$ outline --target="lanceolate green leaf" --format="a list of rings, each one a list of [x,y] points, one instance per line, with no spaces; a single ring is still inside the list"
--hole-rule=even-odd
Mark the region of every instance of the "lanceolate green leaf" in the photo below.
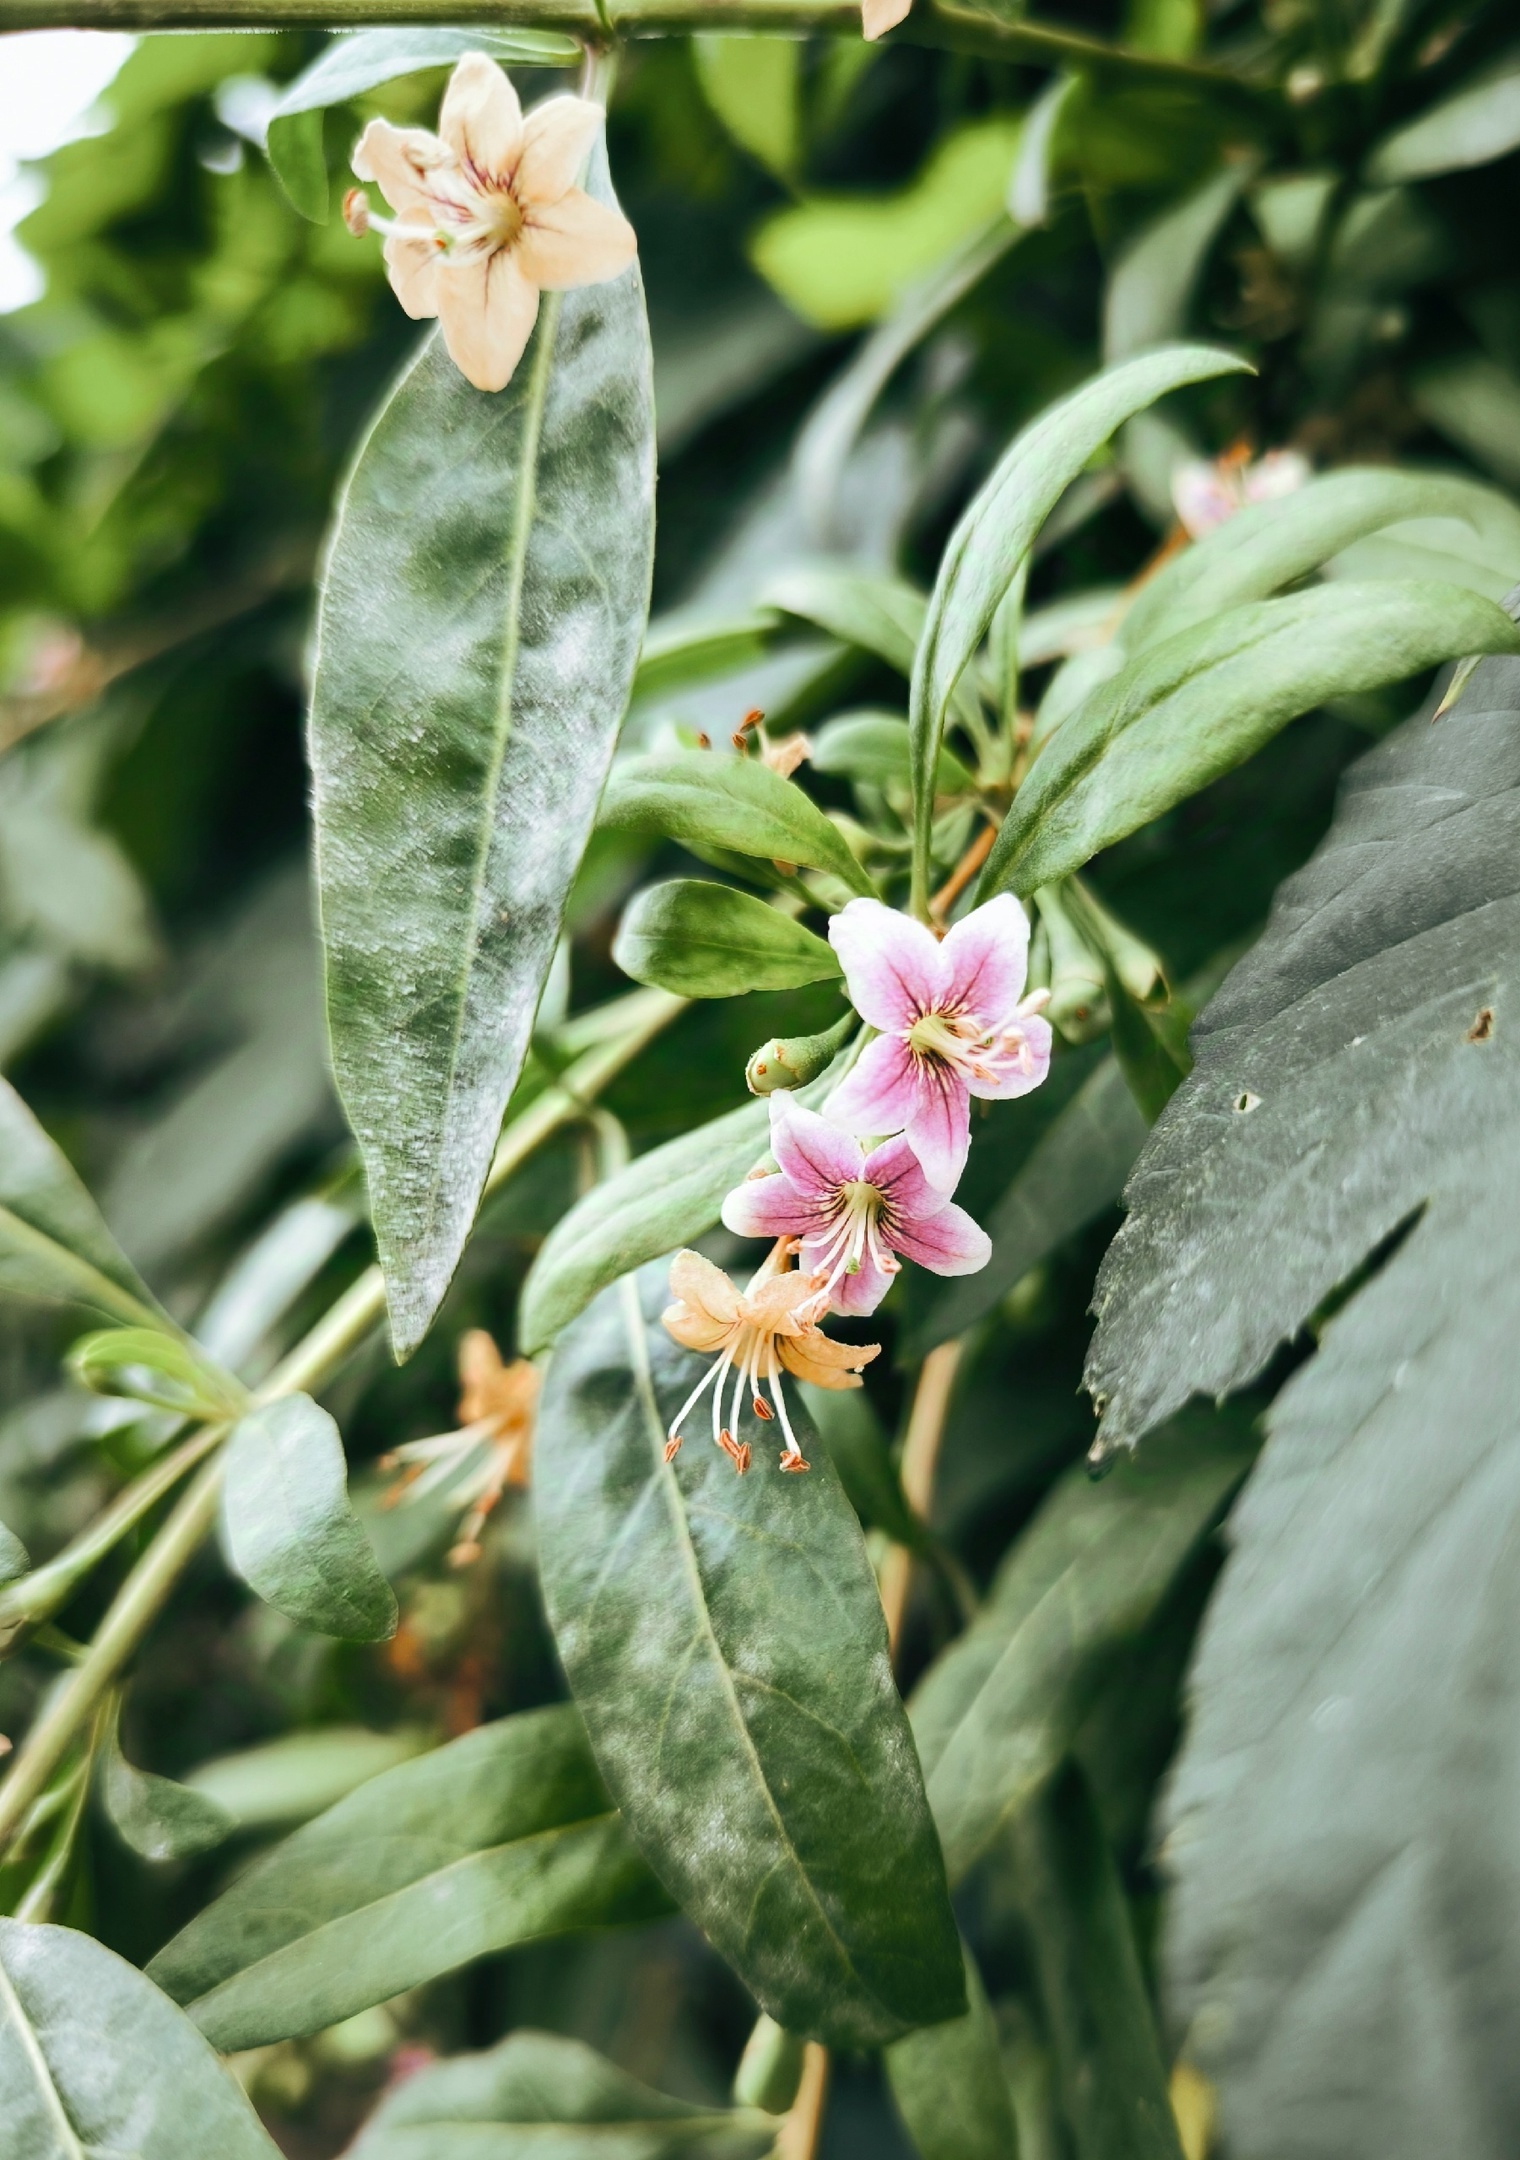
[[[828,722],[815,738],[809,762],[816,772],[839,775],[880,787],[908,788],[911,784],[909,733],[905,717],[885,712],[864,711],[842,715]],[[942,745],[936,767],[935,783],[937,792],[951,794],[971,791],[975,783],[973,776],[952,751]]]
[[[492,397],[468,386],[435,336],[403,378],[364,444],[345,494],[323,592],[311,733],[321,900],[335,1071],[364,1159],[398,1355],[424,1333],[468,1235],[505,1106],[516,1080],[630,687],[647,610],[653,527],[653,419],[648,328],[637,267],[612,282],[544,299],[535,336],[508,390]],[[589,186],[608,194],[600,152]]]
[[[89,1306],[116,1321],[157,1327],[162,1324],[151,1295],[113,1239],[83,1183],[12,1087],[0,1078],[0,1292]]]
[[[774,2144],[778,2123],[755,2110],[703,2108],[645,2087],[579,2041],[520,2029],[487,2053],[462,2056],[420,2071],[387,2094],[351,2150],[353,2160],[427,2160],[456,2152],[462,2160],[533,2160],[552,2153],[559,2160],[759,2160]]]
[[[599,826],[658,832],[674,840],[831,872],[855,894],[874,895],[875,885],[837,829],[800,788],[755,759],[696,752],[630,760],[613,769],[598,812]]]
[[[1184,335],[1193,292],[1215,241],[1251,176],[1250,165],[1238,159],[1209,178],[1202,186],[1143,229],[1119,259],[1109,279],[1104,308],[1104,358],[1110,362],[1121,361],[1162,341]]]
[[[1141,1459],[1095,1485],[1080,1467],[1066,1474],[1010,1552],[974,1625],[930,1669],[911,1700],[913,1726],[952,1880],[958,1879],[983,1854],[1065,1752],[1089,1702],[1105,1656],[1147,1622],[1245,1474],[1254,1449],[1240,1423],[1196,1410]]]
[[[773,610],[759,609],[733,618],[656,620],[643,642],[632,692],[636,700],[656,698],[696,682],[738,671],[760,660],[775,637],[781,620]]]
[[[830,946],[798,922],[744,891],[699,880],[678,880],[648,888],[635,898],[624,915],[612,952],[617,964],[634,980],[691,997],[726,997],[756,990],[778,990],[836,977],[842,972]]]
[[[1007,887],[1024,894],[1065,877],[1099,852],[1242,762],[1291,719],[1334,696],[1395,682],[1461,653],[1520,650],[1520,632],[1497,605],[1461,588],[1391,582],[1322,586],[1290,597],[1237,608],[1145,650],[1090,695],[1056,732],[1036,760],[998,836],[981,882],[983,898]]]
[[[90,2160],[97,2155],[141,2155],[146,2160],[278,2160],[276,2149],[237,2083],[193,2025],[142,1974],[91,1938],[65,1928],[0,1919],[0,2077],[7,2160]]]
[[[249,1398],[238,1382],[191,1343],[162,1329],[126,1328],[94,1332],[70,1346],[67,1367],[80,1384],[96,1393],[140,1400],[187,1415],[213,1421],[238,1416]]]
[[[284,1397],[247,1413],[235,1428],[227,1447],[221,1509],[223,1541],[234,1568],[265,1600],[304,1626],[346,1639],[371,1641],[389,1636],[396,1626],[397,1604],[347,1496],[345,1454],[332,1417],[306,1395]]]
[[[211,1849],[224,1841],[236,1827],[232,1815],[208,1796],[166,1778],[142,1771],[126,1761],[114,1725],[106,1744],[100,1774],[100,1788],[106,1811],[125,1842],[143,1858],[156,1862],[191,1856]]]
[[[1520,62],[1513,54],[1497,70],[1440,101],[1385,139],[1370,159],[1369,176],[1376,184],[1388,185],[1484,164],[1505,156],[1520,145]]]
[[[914,662],[910,713],[919,876],[926,875],[936,761],[951,697],[1045,519],[1068,484],[1122,422],[1172,389],[1246,367],[1244,362],[1212,348],[1177,346],[1125,361],[1103,373],[1045,413],[1017,438],[960,520],[946,545]]]
[[[666,1908],[663,1896],[623,1833],[590,1757],[580,1719],[566,1706],[506,1718],[373,1778],[260,1859],[156,1956],[150,1972],[220,2048],[232,2049],[308,2034],[489,1952],[542,1936],[653,1916]]]
[[[1017,2160],[1018,2141],[1011,2094],[1002,2063],[997,2026],[971,1953],[963,1952],[969,2009],[959,2018],[921,2029],[886,2049],[883,2062],[891,2093],[921,2160]]]
[[[669,1424],[703,1367],[657,1326],[669,1290],[664,1266],[608,1290],[559,1341],[539,1414],[536,1482],[541,1570],[555,1639],[604,1773],[632,1834],[664,1882],[778,2023],[842,2046],[869,2047],[963,2008],[960,1953],[912,1742],[891,1677],[882,1611],[859,1528],[824,1452],[799,1428],[812,1471],[790,1478],[777,1471],[775,1431],[744,1412],[741,1431],[756,1457],[745,1478],[696,1430],[672,1463],[663,1459]]]

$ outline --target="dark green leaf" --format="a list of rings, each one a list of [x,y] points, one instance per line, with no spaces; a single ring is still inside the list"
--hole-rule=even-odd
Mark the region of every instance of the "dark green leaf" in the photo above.
[[[1128,417],[1183,385],[1245,368],[1246,362],[1210,348],[1178,346],[1130,359],[1106,371],[1045,412],[1017,438],[961,518],[945,547],[914,663],[910,719],[918,846],[923,860],[927,858],[937,760],[950,701],[1003,596],[1023,564],[1045,518],[1094,453]]]
[[[168,1779],[136,1769],[124,1756],[113,1724],[102,1760],[100,1792],[108,1815],[125,1842],[144,1859],[159,1862],[192,1856],[221,1844],[236,1826],[232,1815],[208,1796]]]
[[[7,2160],[102,2160],[118,2154],[157,2160],[277,2160],[277,2151],[235,2080],[190,2022],[135,1969],[98,1943],[69,1929],[0,1919],[0,2092],[4,2097]]]
[[[1181,1418],[1166,1439],[1098,1484],[1079,1467],[1067,1472],[1003,1562],[984,1608],[970,1629],[932,1666],[911,1700],[912,1722],[953,1881],[981,1856],[1060,1760],[1089,1704],[1103,1659],[1147,1622],[1248,1469],[1254,1446],[1240,1425],[1205,1410]]]
[[[435,336],[400,382],[365,442],[345,494],[325,584],[310,734],[334,1070],[364,1157],[398,1354],[411,1350],[428,1325],[468,1235],[505,1106],[515,1084],[628,695],[647,610],[653,530],[653,419],[648,328],[637,267],[612,282],[545,297],[534,338],[506,392],[486,396],[465,383]],[[607,197],[604,159],[597,152],[589,187]]]
[[[551,1934],[652,1916],[665,1908],[661,1894],[626,1840],[593,1765],[579,1718],[566,1706],[506,1718],[373,1778],[259,1860],[156,1956],[150,1972],[222,2049],[238,2048],[311,2033],[493,1950]]]
[[[896,1542],[923,1553],[931,1543],[924,1525],[909,1508],[877,1414],[865,1390],[830,1391],[803,1384],[800,1392],[853,1508],[866,1526],[881,1529]]]
[[[608,1783],[650,1864],[770,2014],[789,2029],[849,2047],[873,2046],[963,2007],[959,1948],[911,1738],[891,1677],[882,1610],[857,1521],[798,1404],[808,1475],[779,1474],[775,1431],[744,1412],[741,1430],[757,1459],[745,1478],[696,1431],[673,1463],[663,1460],[668,1426],[703,1366],[667,1338],[656,1317],[668,1296],[667,1270],[660,1264],[608,1291],[559,1340],[539,1414],[536,1489],[544,1592],[559,1651]]]
[[[1046,744],[1015,799],[983,874],[982,897],[1009,887],[1024,894],[1068,875],[1096,854],[1242,762],[1291,719],[1330,698],[1396,681],[1462,653],[1520,650],[1520,631],[1494,603],[1461,588],[1390,583],[1338,583],[1236,609],[1143,651],[1092,693]]]
[[[150,1327],[98,1331],[72,1344],[66,1363],[70,1373],[84,1387],[98,1394],[144,1401],[169,1410],[213,1422],[238,1417],[247,1403],[247,1394],[233,1378],[184,1339]]]
[[[1013,1859],[1076,2160],[1183,2160],[1153,2013],[1143,1979],[1124,1891],[1083,1774],[1073,1767],[1039,1793],[1015,1820],[1012,1832]]]
[[[877,888],[840,833],[801,789],[755,759],[698,752],[632,759],[613,768],[597,817],[601,826],[661,833],[671,839],[831,872],[854,893],[873,896]]]
[[[1120,256],[1110,277],[1104,305],[1104,359],[1112,364],[1169,339],[1184,336],[1193,293],[1214,243],[1252,174],[1249,164],[1237,158],[1146,227]]]
[[[1512,58],[1497,71],[1439,101],[1380,143],[1368,165],[1368,177],[1376,184],[1393,184],[1484,164],[1506,156],[1520,145],[1520,68]]]
[[[909,733],[905,717],[887,712],[863,711],[845,714],[828,722],[815,736],[809,762],[816,771],[878,786],[908,789],[911,785]],[[971,791],[975,779],[955,754],[942,744],[936,768],[935,783],[938,794],[959,794]]]
[[[749,893],[699,880],[679,880],[644,889],[625,911],[613,949],[614,961],[634,980],[691,997],[727,997],[757,990],[779,990],[837,977],[842,973],[831,947],[797,921]]]
[[[348,1500],[343,1444],[333,1419],[306,1395],[278,1399],[245,1415],[236,1426],[227,1445],[221,1507],[222,1539],[232,1565],[260,1596],[303,1626],[346,1639],[366,1641],[386,1638],[395,1630],[396,1601]]]
[[[277,110],[270,118],[265,141],[266,154],[276,177],[291,206],[312,223],[326,223],[330,214],[330,189],[325,154],[323,115],[321,108],[311,107],[288,113]]]
[[[0,1078],[0,1292],[90,1306],[114,1320],[155,1327],[159,1320],[154,1300],[116,1244],[82,1182],[13,1088]]]
[[[885,2050],[883,2061],[891,2093],[921,2160],[1017,2160],[1018,2142],[1011,2095],[1002,2064],[997,2029],[974,1959],[963,1951],[969,2009],[960,2017],[914,2032]]]
[[[353,2160],[434,2160],[449,2152],[464,2160],[534,2160],[551,2152],[557,2160],[759,2160],[775,2140],[777,2124],[757,2111],[704,2108],[661,2094],[638,2082],[577,2040],[520,2029],[489,2051],[436,2064],[409,2078],[384,2098],[351,2150]]]

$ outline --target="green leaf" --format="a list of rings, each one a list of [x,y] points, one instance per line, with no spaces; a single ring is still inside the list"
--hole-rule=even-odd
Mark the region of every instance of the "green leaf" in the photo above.
[[[838,977],[842,972],[831,947],[801,924],[749,893],[699,880],[677,880],[644,889],[626,909],[613,948],[613,960],[633,980],[695,998],[728,997],[756,990],[780,990]]]
[[[1475,460],[1511,487],[1520,486],[1520,374],[1485,353],[1468,349],[1420,368],[1409,381],[1411,400],[1424,419]]]
[[[163,1777],[137,1769],[123,1756],[114,1720],[101,1763],[100,1790],[107,1814],[125,1842],[144,1859],[154,1862],[185,1858],[211,1849],[223,1842],[236,1827],[233,1815],[204,1794]]]
[[[577,1713],[561,1705],[504,1719],[376,1776],[262,1857],[156,1955],[150,1973],[224,2051],[311,2033],[490,1952],[552,1934],[650,1917],[665,1909],[662,1896],[628,1842],[597,1775]]]
[[[1116,262],[1105,296],[1103,350],[1106,363],[1121,361],[1162,342],[1185,334],[1193,294],[1214,243],[1251,177],[1251,166],[1239,159],[1209,178],[1203,185],[1142,229]]]
[[[1415,119],[1395,131],[1374,150],[1366,175],[1373,184],[1387,185],[1477,166],[1502,158],[1520,146],[1520,65],[1513,56],[1497,70],[1429,107]]]
[[[1520,632],[1496,605],[1462,588],[1390,583],[1339,583],[1235,609],[1144,650],[1090,695],[1050,738],[1016,797],[983,872],[982,898],[1009,887],[1022,894],[1065,877],[1098,853],[1241,763],[1291,719],[1332,697],[1395,682],[1461,653],[1520,650]]]
[[[1279,500],[1250,505],[1172,559],[1144,585],[1119,626],[1119,640],[1127,657],[1232,607],[1264,599],[1299,580],[1354,543],[1407,519],[1442,518],[1475,522],[1492,493],[1466,479],[1351,467],[1311,480],[1293,494]]]
[[[911,787],[910,746],[906,717],[888,712],[862,711],[841,715],[827,722],[814,738],[809,762],[815,771],[880,787],[907,790]],[[935,774],[937,794],[965,794],[975,787],[974,777],[949,748],[941,744]]]
[[[150,2160],[277,2160],[277,2151],[238,2084],[190,2022],[129,1964],[93,1939],[65,1928],[0,1919],[0,2090],[5,2096],[7,2160],[72,2160],[128,2154]]]
[[[547,32],[419,27],[411,29],[362,31],[337,37],[320,57],[286,88],[270,120],[266,147],[270,162],[292,205],[313,222],[325,222],[328,215],[328,184],[322,141],[321,112],[408,73],[448,64],[470,51],[483,51],[502,64],[569,66],[578,63],[581,49],[573,40]]]
[[[830,872],[856,894],[874,895],[876,887],[839,832],[801,789],[755,759],[698,752],[631,759],[615,766],[602,797],[597,823],[613,829],[659,832],[671,839]]]
[[[65,1365],[77,1382],[94,1393],[143,1401],[185,1415],[213,1422],[239,1417],[248,1403],[247,1391],[187,1340],[152,1327],[102,1330],[77,1340],[70,1348]]]
[[[800,1393],[850,1501],[864,1525],[881,1529],[894,1541],[923,1554],[931,1549],[931,1540],[925,1526],[908,1505],[876,1411],[864,1390],[832,1391],[799,1382]]]
[[[1176,2009],[1221,2097],[1230,2145],[1246,2154],[1295,2149],[1316,2160],[1416,2160],[1459,2123],[1462,2151],[1489,2160],[1512,2153],[1520,2123],[1511,2074],[1513,1836],[1513,1530],[1520,1494],[1514,1427],[1520,1156],[1520,980],[1520,661],[1487,659],[1439,723],[1422,711],[1351,770],[1328,840],[1281,894],[1265,934],[1194,1025],[1196,1066],[1149,1140],[1129,1189],[1131,1213],[1103,1268],[1089,1383],[1105,1402],[1105,1443],[1133,1443],[1183,1395],[1238,1388],[1333,1300],[1338,1308],[1268,1414],[1268,1445],[1231,1528],[1232,1556],[1215,1593],[1192,1681],[1193,1722],[1168,1805],[1176,1903],[1167,1954]]]
[[[778,1473],[774,1432],[744,1411],[739,1433],[757,1452],[745,1478],[697,1432],[670,1464],[663,1459],[669,1424],[703,1368],[657,1325],[669,1289],[664,1265],[611,1289],[562,1336],[549,1369],[540,1415],[535,1493],[545,1597],[559,1652],[608,1783],[649,1863],[771,2016],[791,2030],[849,2048],[874,2046],[963,2008],[960,1954],[916,1757],[890,1672],[883,1615],[858,1523],[799,1403],[792,1417],[813,1467],[805,1476]]]
[[[534,2030],[517,2030],[488,2052],[457,2057],[422,2070],[388,2092],[350,2150],[353,2160],[427,2160],[447,2152],[466,2160],[533,2160],[552,2151],[557,2160],[760,2160],[774,2142],[778,2124],[758,2111],[705,2108],[658,2093],[629,2076],[581,2042]]]
[[[634,681],[633,697],[636,702],[663,696],[692,684],[748,668],[764,658],[775,638],[780,618],[770,609],[758,609],[746,615],[720,619],[667,620],[653,624],[644,640]]]
[[[0,1522],[0,1587],[18,1580],[29,1572],[31,1564],[27,1549],[20,1539],[4,1524]]]
[[[951,699],[1003,596],[1024,563],[1042,524],[1067,486],[1125,419],[1182,385],[1246,368],[1246,362],[1210,348],[1178,346],[1130,359],[1102,373],[1044,413],[1018,436],[957,524],[944,551],[914,665],[910,711],[918,857],[921,869],[927,864],[933,801],[932,780]]]
[[[328,1726],[318,1729],[286,1733],[272,1741],[200,1764],[187,1780],[188,1787],[230,1815],[240,1829],[288,1828],[326,1810],[361,1784],[421,1752],[430,1742],[429,1736],[414,1726],[384,1733],[357,1726]]]
[[[894,2043],[884,2053],[883,2064],[891,2094],[921,2160],[1016,2160],[1019,2148],[1011,2094],[1002,2064],[997,2027],[973,1957],[962,1947],[969,2008],[961,2017],[921,2029]]]
[[[305,1395],[293,1395],[252,1410],[237,1424],[227,1445],[221,1504],[222,1540],[233,1568],[269,1603],[305,1627],[348,1640],[377,1641],[395,1632],[397,1602],[347,1498],[345,1455],[337,1427],[329,1414]]]
[[[1182,1418],[1142,1456],[1096,1484],[1079,1465],[1065,1474],[1006,1557],[977,1621],[931,1667],[911,1699],[912,1722],[952,1880],[958,1880],[987,1850],[1065,1754],[1113,1648],[1138,1634],[1219,1516],[1250,1464],[1254,1444],[1238,1422],[1198,1409]]]
[[[966,1330],[995,1307],[1009,1290],[1067,1239],[1116,1202],[1149,1130],[1116,1059],[1109,1057],[1090,1073],[1053,1124],[1041,1135],[984,1225],[992,1242],[992,1256],[979,1274],[950,1282],[931,1307],[923,1327],[914,1334],[910,1348],[914,1357]]]
[[[1011,1853],[1076,2160],[1183,2160],[1151,2003],[1147,1994],[1124,1892],[1091,1794],[1079,1769],[1070,1767],[1021,1811],[1012,1829]]]
[[[0,1292],[92,1307],[114,1320],[156,1327],[160,1321],[155,1301],[113,1239],[88,1192],[63,1155],[10,1084],[0,1078]]]
[[[911,675],[915,648],[925,619],[927,599],[916,587],[886,574],[804,566],[787,570],[767,583],[763,594],[767,605],[811,623],[847,643],[875,655],[906,678]]]
[[[504,1111],[523,1062],[539,997],[629,693],[647,611],[653,531],[654,438],[648,327],[637,266],[611,282],[545,297],[534,338],[508,390],[492,397],[470,388],[434,336],[398,385],[365,441],[344,496],[323,590],[311,731],[320,886],[335,1073],[364,1158],[398,1356],[424,1334],[468,1235]],[[610,199],[600,150],[587,186]]]
[[[784,178],[795,168],[800,146],[800,74],[802,51],[798,42],[788,37],[723,36],[708,33],[695,36],[691,42],[697,75],[707,100],[734,139],[777,176]]]

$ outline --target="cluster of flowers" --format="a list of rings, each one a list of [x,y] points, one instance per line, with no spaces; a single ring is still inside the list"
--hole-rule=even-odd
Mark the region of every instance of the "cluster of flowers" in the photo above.
[[[829,931],[853,1005],[875,1034],[818,1115],[782,1091],[770,1097],[773,1173],[758,1172],[727,1196],[721,1218],[738,1235],[776,1241],[745,1292],[703,1256],[684,1250],[671,1267],[672,1304],[663,1315],[665,1328],[684,1347],[716,1356],[671,1425],[666,1460],[680,1447],[682,1423],[711,1388],[713,1439],[741,1473],[749,1467],[750,1448],[736,1436],[745,1393],[757,1418],[782,1425],[782,1471],[808,1469],[795,1438],[780,1379],[783,1369],[826,1389],[854,1388],[879,1347],[837,1343],[820,1329],[826,1313],[864,1316],[876,1310],[905,1257],[943,1276],[976,1273],[990,1258],[989,1238],[953,1198],[970,1148],[970,1098],[1007,1099],[1032,1091],[1048,1073],[1052,1031],[1039,1013],[1047,993],[1024,996],[1030,925],[1018,899],[1004,894],[970,913],[940,942],[926,926],[871,899],[855,899],[832,920]],[[730,1372],[734,1378],[726,1423],[721,1405]]]

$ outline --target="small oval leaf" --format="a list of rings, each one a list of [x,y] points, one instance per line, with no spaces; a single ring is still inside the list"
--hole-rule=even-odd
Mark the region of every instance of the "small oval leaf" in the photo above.
[[[756,990],[780,990],[838,977],[842,972],[831,947],[798,922],[748,893],[698,880],[677,880],[641,891],[626,910],[613,949],[614,960],[633,980],[696,998],[728,997]]]
[[[598,812],[600,826],[660,833],[674,840],[830,872],[856,894],[875,895],[875,885],[837,829],[801,789],[755,759],[699,753],[633,759],[613,769]]]
[[[67,1369],[82,1386],[97,1394],[146,1402],[171,1411],[212,1422],[238,1417],[247,1405],[247,1391],[186,1340],[154,1328],[100,1330],[73,1343],[66,1359]]]

